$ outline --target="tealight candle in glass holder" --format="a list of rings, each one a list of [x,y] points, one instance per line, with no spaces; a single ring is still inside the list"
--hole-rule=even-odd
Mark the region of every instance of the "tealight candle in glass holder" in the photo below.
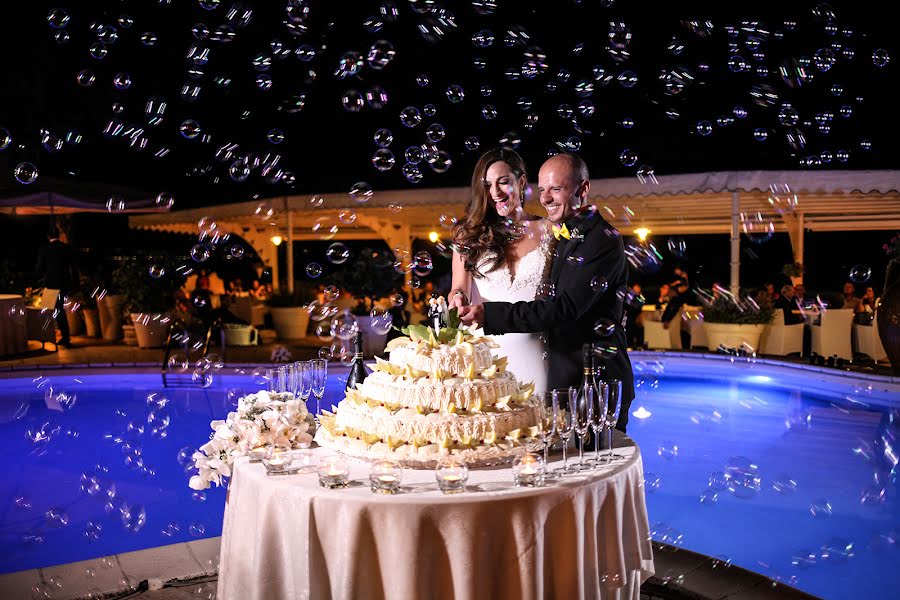
[[[372,492],[383,494],[393,494],[399,492],[402,475],[402,470],[398,463],[388,460],[382,460],[373,463],[370,472],[370,482]]]
[[[262,445],[254,445],[248,454],[250,459],[250,463],[256,463],[261,462],[265,458],[269,451],[269,447]]]
[[[513,473],[515,485],[525,487],[539,487],[543,485],[545,467],[542,457],[536,454],[530,453],[525,453],[515,458],[513,465]]]
[[[262,460],[268,474],[284,474],[288,472],[291,466],[293,459],[292,449],[288,446],[284,445],[272,445],[267,451],[265,456]]]
[[[468,468],[466,464],[457,457],[451,456],[444,456],[439,461],[435,471],[435,476],[440,490],[445,494],[450,494],[464,492],[465,490],[468,477]]]
[[[321,486],[328,488],[334,488],[347,487],[349,480],[349,463],[345,458],[339,455],[326,455],[320,459],[318,469],[319,482]]]

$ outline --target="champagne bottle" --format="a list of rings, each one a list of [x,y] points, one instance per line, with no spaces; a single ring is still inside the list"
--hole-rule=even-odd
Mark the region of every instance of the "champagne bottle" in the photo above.
[[[363,382],[368,375],[368,371],[363,362],[363,349],[362,332],[357,332],[355,339],[355,355],[352,360],[346,386],[344,391],[355,389],[358,384]]]
[[[590,428],[592,415],[598,396],[598,390],[594,381],[593,370],[593,349],[592,344],[586,342],[583,346],[583,382],[577,394],[574,418],[576,436],[576,443],[579,448],[579,456],[583,465],[583,445],[587,442],[587,438]]]

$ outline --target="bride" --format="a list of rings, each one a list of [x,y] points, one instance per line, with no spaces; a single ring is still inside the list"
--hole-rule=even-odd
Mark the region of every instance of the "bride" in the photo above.
[[[476,303],[496,301],[508,302],[529,301],[539,298],[541,285],[550,263],[550,243],[553,239],[548,221],[525,211],[526,168],[523,160],[514,150],[494,149],[481,156],[474,169],[471,196],[466,205],[465,215],[453,230],[452,289],[447,297],[450,308]],[[537,333],[513,333],[491,337],[500,345],[499,355],[509,357],[508,368],[521,381],[534,381],[536,392],[546,391],[547,367],[544,358],[544,344]]]

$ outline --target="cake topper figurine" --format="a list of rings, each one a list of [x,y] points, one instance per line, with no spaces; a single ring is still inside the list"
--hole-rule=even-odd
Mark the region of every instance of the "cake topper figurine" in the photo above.
[[[448,307],[443,297],[436,294],[432,294],[428,302],[429,308],[426,316],[436,335],[440,333],[441,328],[447,326],[447,319]]]

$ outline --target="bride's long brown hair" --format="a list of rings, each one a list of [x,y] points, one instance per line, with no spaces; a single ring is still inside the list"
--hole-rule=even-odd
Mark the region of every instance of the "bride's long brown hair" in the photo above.
[[[471,184],[471,195],[466,205],[464,218],[453,228],[453,239],[457,250],[464,260],[464,268],[477,276],[484,275],[477,269],[484,256],[492,254],[492,258],[487,266],[487,271],[492,271],[505,265],[507,261],[505,247],[521,237],[517,230],[508,226],[508,221],[498,215],[485,185],[487,171],[491,165],[497,162],[505,162],[516,177],[516,186],[520,185],[520,178],[527,175],[524,161],[519,154],[512,150],[497,148],[488,151],[479,158],[474,169]],[[525,192],[524,186],[518,190],[520,202],[524,205]]]

